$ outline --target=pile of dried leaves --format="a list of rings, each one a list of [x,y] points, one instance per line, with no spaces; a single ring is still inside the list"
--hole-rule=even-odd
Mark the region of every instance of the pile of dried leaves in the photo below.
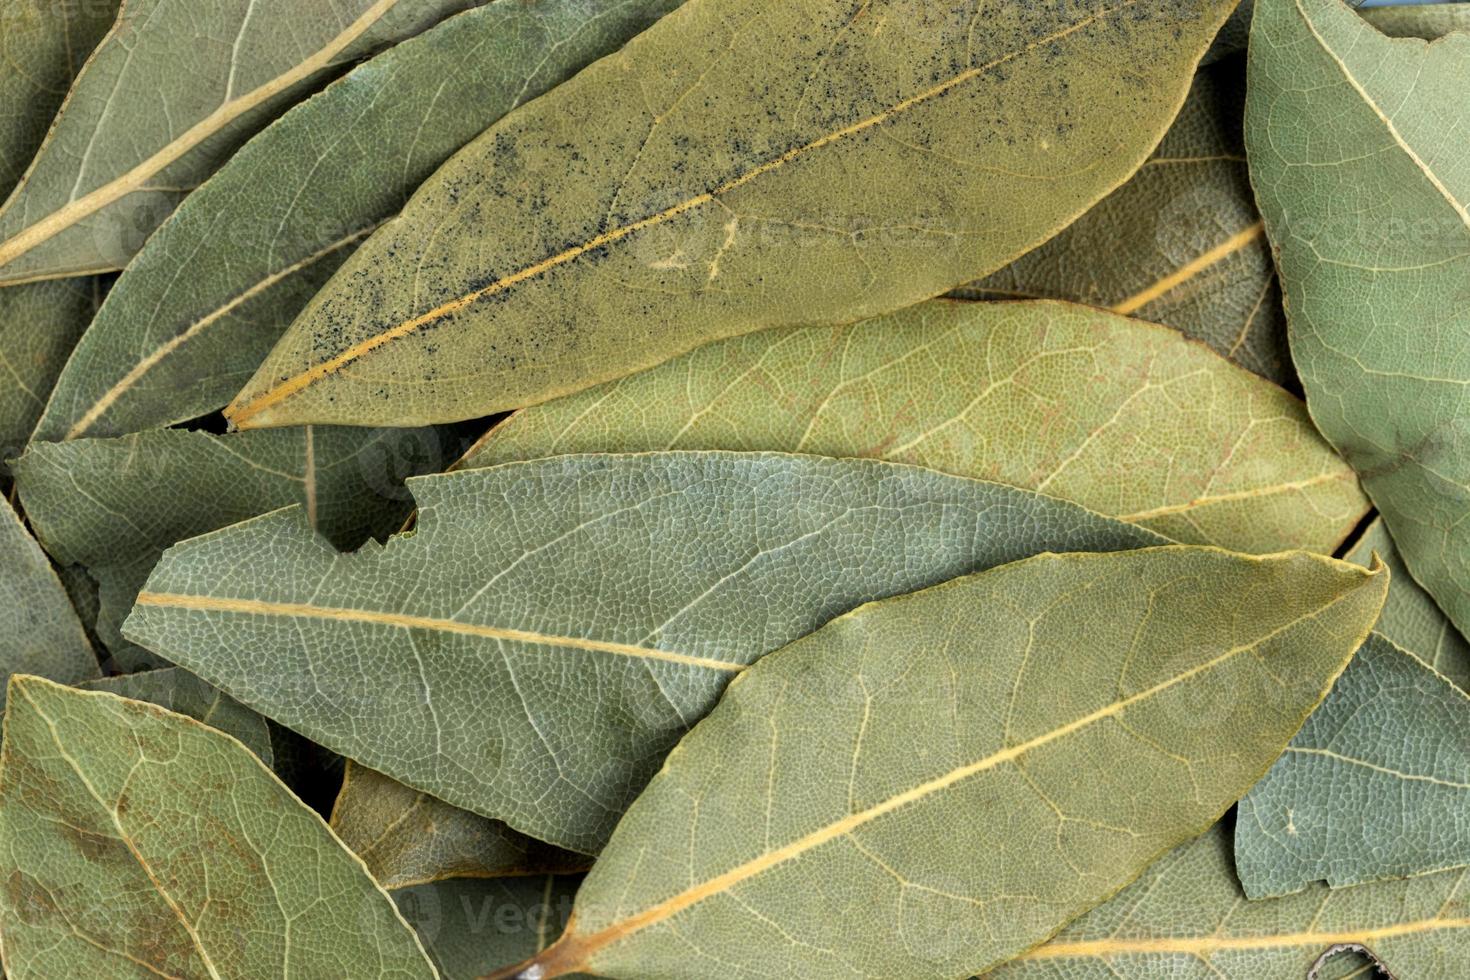
[[[0,787],[0,954],[10,978],[832,978],[1320,978],[1470,976],[1470,46],[1470,4],[1362,11],[1335,0],[951,0],[0,0],[0,486],[0,667],[9,678]]]

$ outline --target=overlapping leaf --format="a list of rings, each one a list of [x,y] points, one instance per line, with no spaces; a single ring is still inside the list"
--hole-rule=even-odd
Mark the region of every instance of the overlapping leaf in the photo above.
[[[119,628],[159,555],[173,543],[291,504],[303,504],[313,525],[340,547],[355,547],[370,535],[386,535],[399,527],[410,506],[402,478],[439,467],[454,448],[435,430],[373,430],[324,427],[221,436],[164,429],[115,439],[90,439],[58,444],[35,443],[14,467],[21,498],[42,543],[61,564],[83,564],[99,583],[101,607],[96,629],[120,665],[128,669],[159,663],[158,657],[123,640]]]
[[[1375,633],[1363,647],[1332,692],[1261,782],[1241,802],[1235,841],[1236,865],[1246,894],[1254,899],[1295,893],[1319,879],[1334,887],[1470,866],[1470,697],[1409,653]]]
[[[964,298],[995,299],[1041,297],[1074,300],[1177,328],[1251,371],[1282,384],[1293,380],[1280,294],[1263,228],[1250,188],[1241,127],[1244,107],[1243,62],[1232,60],[1200,70],[1183,109],[1156,152],[1129,181],[1060,234],[994,274],[953,293]]]
[[[8,194],[20,179],[43,140],[78,71],[113,22],[121,0],[97,0],[85,3],[37,2],[33,0],[0,0],[0,194]]]
[[[571,910],[573,896],[580,879],[574,876],[535,876],[493,880],[463,879],[405,888],[392,894],[406,920],[414,926],[445,980],[472,980],[501,967],[524,960],[545,948],[560,935]]]
[[[489,878],[529,875],[536,872],[568,872],[584,870],[590,863],[586,856],[564,851],[520,834],[504,824],[455,807],[350,761],[331,815],[331,826],[345,844],[363,859],[373,877],[386,888],[397,889],[453,878]],[[516,960],[510,956],[499,965]]]
[[[1376,619],[1388,575],[1305,553],[1253,558],[1190,545],[1103,555],[1045,555],[861,608],[754,665],[683,741],[625,816],[577,895],[573,923],[559,942],[528,965],[496,976],[541,980],[580,970],[611,977],[705,978],[713,975],[961,977],[989,969],[1036,944],[1131,880],[1164,851],[1205,830],[1273,761],[1335,680]]]
[[[1341,944],[1354,944],[1371,950],[1399,979],[1470,976],[1470,872],[1454,871],[1333,891],[1319,885],[1287,898],[1247,902],[1235,878],[1229,825],[1222,825],[1152,865],[1142,878],[1112,900],[1066,927],[1055,938],[988,975],[989,980],[1160,980],[1218,980],[1222,977],[1258,980],[1301,980],[1319,959]],[[1326,958],[1318,980],[1374,977],[1363,957],[1347,949]]]
[[[96,656],[61,584],[49,562],[7,501],[0,497],[0,679],[16,673],[34,674],[69,683],[99,676]]]
[[[104,280],[96,276],[0,288],[0,473],[8,472],[7,461],[21,453],[76,343],[83,334],[102,301]]]
[[[1405,568],[1383,523],[1380,518],[1368,526],[1347,554],[1346,558],[1367,568],[1376,554],[1392,572],[1391,584],[1383,612],[1375,629],[1397,645],[1409,651],[1466,691],[1470,693],[1470,645]]]
[[[228,0],[202,5],[191,0],[130,0],[87,64],[20,186],[0,211],[0,282],[10,283],[121,268],[169,212],[243,142],[285,108],[322,85],[335,71],[377,48],[418,33],[446,15],[475,5],[476,0],[344,0],[328,4],[283,0]],[[65,4],[67,9],[100,4]]]
[[[400,424],[463,419],[537,402],[653,365],[705,342],[769,326],[848,322],[910,305],[997,269],[1056,232],[1129,177],[1155,146],[1184,99],[1194,67],[1235,0],[1070,1],[1042,4],[920,4],[907,0],[692,0],[610,57],[490,128],[425,183],[397,221],[377,231],[310,304],[226,412],[242,428],[313,422]]]
[[[409,483],[421,510],[414,534],[341,556],[308,531],[298,511],[269,515],[173,548],[154,571],[127,624],[126,634],[267,715],[344,755],[447,802],[502,820],[531,837],[594,853],[677,739],[712,706],[729,681],[754,660],[866,600],[908,591],[1045,550],[1113,550],[1159,543],[1157,535],[1040,494],[888,463],[773,454],[664,453],[623,456],[569,456],[418,479]]]
[[[496,3],[462,14],[374,58],[286,114],[253,139],[167,220],[132,262],[63,375],[36,438],[55,439],[122,434],[193,418],[220,408],[242,386],[311,295],[376,225],[397,213],[415,187],[455,151],[516,105],[538,95],[595,58],[609,53],[680,1],[654,0],[589,5],[581,0],[542,0],[536,3]]]
[[[290,975],[433,980],[436,974],[418,941],[386,896],[314,813],[300,804],[243,745],[187,717],[108,694],[76,691],[34,677],[11,681],[0,784],[0,926],[7,976],[21,980],[73,977],[232,977],[266,980]]]
[[[1453,33],[1436,42],[1385,38],[1338,0],[1257,0],[1251,43],[1247,127],[1253,181],[1278,258],[1289,312],[1292,348],[1315,422],[1360,473],[1365,490],[1378,506],[1408,568],[1463,631],[1470,627],[1470,541],[1470,457],[1464,449],[1470,428],[1470,174],[1470,159],[1458,134],[1470,130],[1470,102],[1445,95],[1470,89],[1470,34]]]
[[[982,304],[939,301],[837,330],[819,327],[773,330],[713,343],[658,368],[515,414],[466,456],[464,467],[571,452],[682,449],[781,450],[838,456],[873,456],[1038,490],[1077,501],[1093,510],[1143,524],[1176,540],[1262,553],[1297,547],[1329,553],[1348,535],[1367,507],[1351,471],[1315,432],[1301,402],[1165,328],[1060,303]]]
[[[78,685],[84,689],[107,692],[126,698],[149,702],[194,719],[235,738],[253,752],[268,766],[273,766],[274,756],[270,729],[266,720],[227,695],[180,668],[165,668],[99,679]]]

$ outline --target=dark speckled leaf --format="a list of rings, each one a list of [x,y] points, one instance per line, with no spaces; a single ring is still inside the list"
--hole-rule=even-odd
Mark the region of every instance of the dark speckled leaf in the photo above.
[[[429,178],[397,221],[376,232],[311,302],[226,412],[242,429],[314,422],[403,425],[464,419],[534,403],[653,365],[705,342],[777,325],[842,323],[899,309],[989,273],[1057,232],[1129,177],[1155,146],[1183,102],[1196,64],[1236,0],[1049,0],[1045,3],[925,2],[902,0],[692,0],[623,48],[489,129]]]

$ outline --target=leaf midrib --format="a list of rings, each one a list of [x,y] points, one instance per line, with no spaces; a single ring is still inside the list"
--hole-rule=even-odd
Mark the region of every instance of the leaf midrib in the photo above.
[[[961,85],[1040,48],[1064,39],[1143,0],[1122,0],[1116,6],[1101,10],[1055,33],[1033,41],[986,64],[973,67],[869,117],[795,147],[714,188],[641,219],[613,229],[438,306],[357,343],[331,358],[281,381],[247,401],[234,401],[224,413],[237,428],[250,428],[248,420],[381,347],[488,298],[640,231],[670,221],[786,165],[791,161],[879,125],[915,107],[938,98]]]
[[[144,187],[147,181],[180,159],[238,118],[331,64],[332,60],[387,14],[400,0],[378,0],[345,30],[320,47],[313,55],[242,96],[222,104],[174,140],[128,171],[88,193],[69,202],[0,244],[0,273],[12,262],[91,215]],[[18,188],[10,201],[12,205],[21,198]],[[13,284],[29,280],[20,278],[7,281]],[[8,209],[0,212],[2,218]]]
[[[1231,647],[1220,655],[1128,697],[1113,702],[1068,723],[956,769],[889,798],[873,806],[826,825],[782,847],[770,851],[585,937],[568,932],[566,957],[581,968],[599,950],[647,928],[825,844],[845,836],[872,821],[1023,756],[1046,745],[1076,733],[1245,654],[1253,652],[1268,641],[1322,615],[1357,593],[1351,588],[1325,604],[1296,617],[1248,643]]]

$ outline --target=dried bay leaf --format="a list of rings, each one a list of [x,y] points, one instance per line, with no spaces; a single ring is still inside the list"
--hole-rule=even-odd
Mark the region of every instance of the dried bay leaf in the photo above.
[[[348,762],[330,822],[335,832],[365,863],[373,877],[387,889],[399,889],[446,879],[524,876],[539,872],[572,872],[584,870],[591,863],[586,856],[564,851],[522,835],[500,822],[457,808],[356,763]],[[496,966],[515,961],[518,957],[508,957]]]
[[[1054,234],[1131,175],[1152,150],[1184,100],[1194,66],[1235,0],[1067,0],[1044,4],[914,4],[909,0],[691,0],[623,49],[488,129],[424,184],[398,219],[374,234],[311,301],[226,413],[242,429],[309,422],[400,425],[476,417],[549,399],[656,364],[711,340],[772,326],[847,322],[902,308],[994,270]]]
[[[1470,459],[1461,450],[1470,417],[1470,351],[1463,339],[1470,326],[1470,163],[1455,134],[1470,128],[1470,103],[1451,95],[1470,89],[1470,34],[1453,33],[1435,42],[1385,38],[1338,0],[1257,0],[1251,47],[1247,124],[1253,182],[1274,245],[1287,301],[1292,348],[1316,425],[1358,471],[1409,569],[1463,632],[1470,627],[1470,531],[1463,519],[1470,506]]]
[[[1399,557],[1395,546],[1381,519],[1375,519],[1362,533],[1345,558],[1367,568],[1375,554],[1392,572],[1391,582],[1384,609],[1375,630],[1432,667],[1465,691],[1470,692],[1470,645],[1429,596],[1413,579]]]
[[[81,623],[50,563],[7,500],[0,496],[0,673],[4,678],[17,673],[41,675],[66,684],[99,676],[99,664]]]
[[[11,681],[0,783],[0,873],[0,923],[7,975],[17,980],[135,976],[276,978],[280,976],[434,979],[436,974],[416,937],[356,858],[240,743],[184,716],[110,694],[79,691],[29,677]]]
[[[39,2],[35,0],[0,0],[0,194],[8,194],[20,179],[43,140],[78,71],[115,19],[120,0],[91,0],[87,2]]]
[[[96,276],[0,288],[0,473],[8,472],[7,461],[22,452],[78,339],[82,337],[103,299],[104,280]]]
[[[97,0],[83,3],[46,0],[0,0],[0,197],[10,193],[42,141],[77,72],[114,19],[119,0]],[[0,476],[8,472],[6,461],[22,450],[70,353],[101,301],[101,282],[91,279],[0,289]]]
[[[1412,2],[1401,5],[1366,7],[1359,5],[1354,1],[1358,13],[1381,32],[1390,37],[1417,37],[1430,41],[1451,32],[1470,30],[1470,9],[1462,2],[1426,3]],[[1209,64],[1229,55],[1246,50],[1255,0],[1242,0],[1221,31],[1203,63]]]
[[[594,853],[669,750],[747,664],[859,604],[1049,550],[1111,551],[1160,543],[1159,536],[1039,494],[890,463],[788,455],[697,452],[558,457],[412,480],[420,515],[414,533],[340,556],[307,530],[299,512],[282,511],[176,546],[159,562],[126,625],[126,635],[324,746],[431,795],[567,849]],[[340,669],[349,650],[354,669]]]
[[[1292,897],[1247,902],[1235,877],[1229,823],[1223,824],[1159,860],[1118,896],[1067,926],[1055,938],[986,976],[991,980],[1211,980],[1301,980],[1324,952],[1341,943],[1355,943],[1371,949],[1400,980],[1470,976],[1470,872],[1454,871],[1333,891],[1317,884]],[[1375,973],[1350,970],[1365,963],[1346,952],[1329,960],[1321,980],[1351,976],[1371,980]]]
[[[288,112],[250,141],[163,224],[133,260],[68,366],[35,437],[44,440],[113,435],[171,424],[219,409],[244,384],[305,302],[375,226],[399,211],[411,192],[450,155],[513,107],[547,90],[596,57],[609,53],[680,1],[656,0],[589,5],[582,0],[539,0],[533,3],[495,3],[455,16],[367,62]]]
[[[1045,555],[862,607],[753,665],[682,741],[625,816],[576,896],[573,923],[556,945],[505,977],[540,980],[582,970],[609,977],[705,978],[713,975],[962,977],[991,968],[1035,945],[1130,881],[1164,851],[1206,830],[1270,765],[1331,686],[1371,627],[1388,584],[1386,573],[1300,552],[1259,558],[1180,545],[1110,554]]]
[[[76,685],[86,690],[103,691],[133,700],[146,701],[191,718],[235,738],[254,753],[268,766],[274,766],[274,756],[270,728],[264,718],[197,677],[179,668],[166,668],[104,678]]]
[[[1245,892],[1252,899],[1292,894],[1319,880],[1335,887],[1470,866],[1470,696],[1411,654],[1376,633],[1363,646],[1333,690],[1268,773],[1241,802],[1235,837],[1236,866]]]
[[[96,628],[122,669],[162,665],[159,657],[124,640],[119,629],[157,558],[173,543],[291,504],[303,504],[317,528],[339,547],[355,547],[371,535],[385,535],[399,528],[411,505],[401,481],[407,476],[437,469],[455,448],[436,430],[375,430],[324,427],[219,436],[197,431],[159,430],[117,438],[34,444],[13,466],[21,498],[41,542],[59,563],[84,565],[99,584],[101,607]]]
[[[538,954],[561,934],[571,910],[573,896],[581,879],[576,876],[540,876],[491,880],[458,879],[393,891],[393,897],[406,920],[415,928],[444,980],[475,980],[483,974]]]
[[[1140,523],[1175,540],[1259,553],[1298,548],[1330,553],[1349,534],[1368,507],[1351,470],[1314,430],[1301,402],[1168,329],[1077,306],[1051,302],[1000,304],[937,301],[840,329],[814,327],[773,330],[717,342],[648,371],[518,413],[490,433],[460,464],[471,467],[565,453],[678,449],[778,450],[841,456],[874,456],[1037,490],[1070,499],[1101,513]]]
[[[250,136],[354,60],[425,29],[448,14],[476,5],[476,0],[341,0],[328,4],[281,0],[230,0],[202,5],[190,0],[129,0],[85,67],[25,177],[0,212],[0,284],[121,269],[168,213]]]
[[[1280,294],[1263,227],[1251,193],[1243,143],[1244,66],[1239,58],[1200,70],[1183,109],[1156,152],[1132,179],[1061,233],[1003,269],[954,293],[963,298],[990,299],[1045,297],[1078,301],[1177,328],[1242,366],[1280,384],[1293,380]]]

